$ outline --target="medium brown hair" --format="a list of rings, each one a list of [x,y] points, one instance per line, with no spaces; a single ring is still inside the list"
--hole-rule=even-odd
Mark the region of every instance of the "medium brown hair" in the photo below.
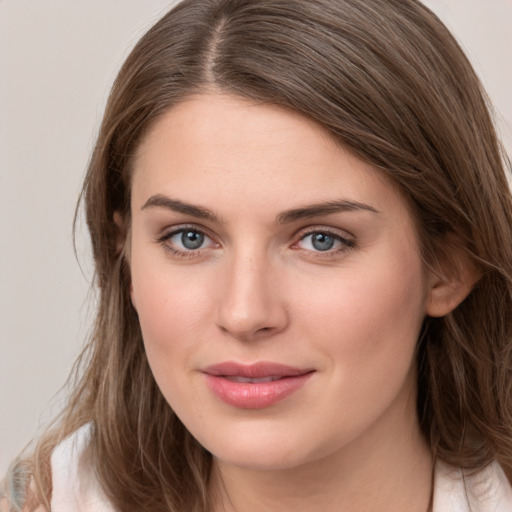
[[[78,380],[57,429],[40,441],[34,458],[18,466],[33,473],[40,501],[48,506],[51,484],[49,455],[57,443],[85,423],[91,424],[90,455],[100,482],[114,506],[124,511],[208,511],[207,484],[212,458],[188,433],[158,390],[144,352],[139,324],[129,297],[129,269],[118,247],[119,231],[113,219],[116,211],[129,229],[131,163],[135,152],[150,127],[168,110],[192,94],[213,89],[294,110],[319,123],[339,143],[392,178],[409,202],[417,227],[424,262],[434,269],[455,250],[463,252],[481,277],[467,299],[445,318],[426,318],[418,348],[418,413],[421,427],[435,457],[465,468],[480,469],[496,458],[511,476],[512,466],[512,204],[499,145],[481,84],[456,41],[434,14],[416,0],[185,0],[168,13],[140,40],[124,64],[113,87],[82,193],[92,242],[99,293],[99,307],[93,335],[77,369]]]

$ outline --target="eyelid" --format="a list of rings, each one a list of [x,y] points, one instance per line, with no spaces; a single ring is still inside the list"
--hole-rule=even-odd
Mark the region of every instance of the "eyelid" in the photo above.
[[[174,225],[164,229],[155,239],[155,242],[161,244],[164,248],[175,256],[185,258],[190,258],[199,257],[204,251],[220,245],[206,228],[192,224],[181,224],[179,225]],[[209,239],[214,247],[208,246],[195,249],[182,250],[172,246],[169,242],[170,239],[180,233],[187,231],[187,230],[199,233]]]
[[[315,257],[327,257],[332,256],[340,252],[344,252],[348,250],[353,249],[356,245],[356,237],[347,231],[342,229],[325,226],[318,225],[314,226],[310,226],[303,228],[296,234],[294,238],[296,241],[292,244],[292,248],[299,250],[303,250],[310,253],[314,254]],[[336,248],[323,251],[298,248],[298,244],[306,238],[317,233],[326,234],[335,238],[341,243],[341,247]]]
[[[197,232],[202,234],[213,240],[215,236],[211,234],[210,230],[200,225],[192,223],[185,223],[181,224],[178,224],[166,227],[160,231],[160,233],[155,238],[156,241],[161,241],[167,239],[172,236],[180,232],[188,230]]]
[[[340,238],[344,240],[355,240],[355,236],[347,230],[330,226],[320,225],[312,225],[299,229],[293,238],[301,239],[311,234],[316,233],[324,233],[332,235]]]

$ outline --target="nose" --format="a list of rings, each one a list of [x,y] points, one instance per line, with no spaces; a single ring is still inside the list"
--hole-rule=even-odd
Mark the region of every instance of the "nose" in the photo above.
[[[285,293],[279,275],[279,270],[272,265],[264,255],[256,256],[252,254],[238,254],[228,263],[221,286],[217,325],[222,331],[239,340],[247,341],[269,337],[281,332],[288,326],[289,316],[284,299]]]

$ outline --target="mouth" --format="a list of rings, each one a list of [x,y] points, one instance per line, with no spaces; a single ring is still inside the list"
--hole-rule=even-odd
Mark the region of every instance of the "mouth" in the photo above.
[[[245,409],[260,409],[269,407],[286,398],[300,389],[313,374],[316,370],[309,368],[298,368],[271,362],[260,362],[247,365],[234,362],[224,362],[219,364],[210,366],[202,370],[208,387],[218,399],[234,407]]]
[[[258,378],[253,378],[241,376],[222,376],[226,379],[232,382],[249,383],[261,383],[270,382],[281,379],[286,377],[278,376],[273,376],[270,376]]]

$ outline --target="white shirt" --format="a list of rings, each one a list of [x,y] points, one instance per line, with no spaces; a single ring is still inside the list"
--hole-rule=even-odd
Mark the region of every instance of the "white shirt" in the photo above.
[[[433,512],[512,512],[512,489],[500,465],[495,462],[483,470],[473,475],[465,475],[461,469],[452,467],[442,463],[437,463],[434,484]],[[115,512],[102,490],[94,475],[81,456],[88,442],[89,428],[86,424],[56,447],[51,458],[53,486],[51,505],[52,512]]]

